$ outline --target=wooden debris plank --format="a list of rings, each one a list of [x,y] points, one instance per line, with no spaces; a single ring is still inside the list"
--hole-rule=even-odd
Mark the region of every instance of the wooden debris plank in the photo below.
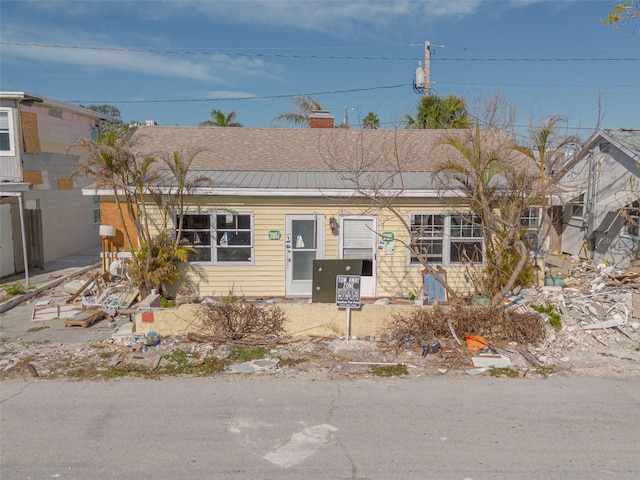
[[[65,325],[67,327],[78,326],[86,328],[92,325],[97,321],[107,316],[107,313],[100,310],[97,310],[87,310],[72,317],[66,320]]]
[[[57,304],[58,305],[38,306],[34,307],[32,317],[32,321],[39,321],[63,318],[70,318],[82,312],[82,306],[74,304],[70,305],[65,304],[61,305]]]
[[[120,363],[121,363],[124,358],[126,354],[125,352],[118,352],[112,357],[109,363],[109,366],[116,366]]]
[[[154,370],[158,368],[162,359],[162,355],[155,355],[151,363],[151,369]]]
[[[109,343],[93,343],[88,345],[91,347],[98,348],[111,348],[128,352],[136,351],[133,348]]]
[[[66,303],[68,304],[74,301],[91,283],[95,281],[95,279],[101,274],[97,273],[96,273],[87,280],[72,296],[67,299]]]

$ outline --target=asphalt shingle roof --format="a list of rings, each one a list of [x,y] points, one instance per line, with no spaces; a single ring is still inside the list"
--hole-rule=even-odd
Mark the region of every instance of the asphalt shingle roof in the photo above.
[[[253,188],[312,189],[353,188],[353,182],[345,179],[353,177],[353,172],[365,172],[361,187],[368,184],[380,186],[380,182],[370,181],[375,172],[396,172],[396,176],[380,175],[388,180],[383,187],[424,190],[434,188],[431,172],[436,162],[451,154],[451,150],[441,144],[446,137],[456,133],[451,130],[369,130],[301,128],[295,129],[275,128],[156,126],[140,126],[133,137],[138,154],[164,157],[177,150],[184,157],[197,153],[190,169],[191,176],[208,176],[217,188]],[[494,137],[501,142],[510,141],[504,132],[493,132]]]

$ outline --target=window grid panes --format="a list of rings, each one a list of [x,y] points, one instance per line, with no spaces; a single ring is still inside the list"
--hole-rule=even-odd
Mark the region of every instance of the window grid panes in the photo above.
[[[449,263],[483,263],[483,233],[480,218],[474,215],[451,215],[450,242]]]
[[[521,217],[521,225],[529,227],[536,228],[540,226],[541,208],[527,208]]]
[[[13,155],[15,154],[13,146],[12,129],[12,118],[11,109],[0,109],[0,155]]]
[[[253,240],[252,216],[248,214],[237,214],[216,213],[212,214],[185,214],[181,239],[181,245],[192,247],[197,251],[189,256],[191,261],[222,263],[252,263]]]
[[[417,214],[412,216],[411,223],[411,232],[414,240],[414,244],[423,258],[432,263],[442,263],[443,255],[444,233],[444,216],[435,214]],[[419,263],[417,255],[412,250],[411,257],[411,263]]]
[[[445,264],[470,263],[468,262],[482,263],[484,243],[482,228],[479,217],[470,215],[420,214],[412,214],[410,218],[412,239],[422,255],[429,263]],[[410,259],[410,264],[420,264],[416,255],[412,251]]]
[[[94,224],[97,224],[96,225],[101,223],[100,201],[100,196],[94,194],[93,199],[93,208]]]

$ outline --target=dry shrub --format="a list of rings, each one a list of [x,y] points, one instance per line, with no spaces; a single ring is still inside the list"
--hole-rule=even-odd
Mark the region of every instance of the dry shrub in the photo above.
[[[487,306],[469,306],[456,305],[452,306],[437,306],[414,309],[407,315],[396,314],[386,328],[387,333],[394,334],[398,340],[414,339],[420,343],[428,342],[436,338],[453,338],[447,319],[458,337],[463,340],[466,335],[481,335],[492,343],[507,343],[511,341],[538,344],[544,337],[544,324],[536,312],[519,313],[509,309]]]
[[[250,338],[259,339],[268,336],[276,336],[284,332],[284,322],[286,318],[284,312],[277,306],[269,305],[269,306],[246,302],[230,303],[223,302],[206,304],[201,305],[196,314],[200,334],[220,340],[227,341],[236,341]]]

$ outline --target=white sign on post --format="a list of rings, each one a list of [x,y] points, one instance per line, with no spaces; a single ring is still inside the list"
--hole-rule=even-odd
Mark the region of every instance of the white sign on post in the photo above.
[[[337,275],[336,280],[336,305],[340,308],[359,308],[361,305],[360,285],[361,277],[353,275]]]
[[[361,292],[360,285],[361,277],[352,275],[336,275],[336,304],[338,308],[346,308],[346,318],[345,337],[348,342],[350,338],[351,308],[359,308],[361,305]]]

